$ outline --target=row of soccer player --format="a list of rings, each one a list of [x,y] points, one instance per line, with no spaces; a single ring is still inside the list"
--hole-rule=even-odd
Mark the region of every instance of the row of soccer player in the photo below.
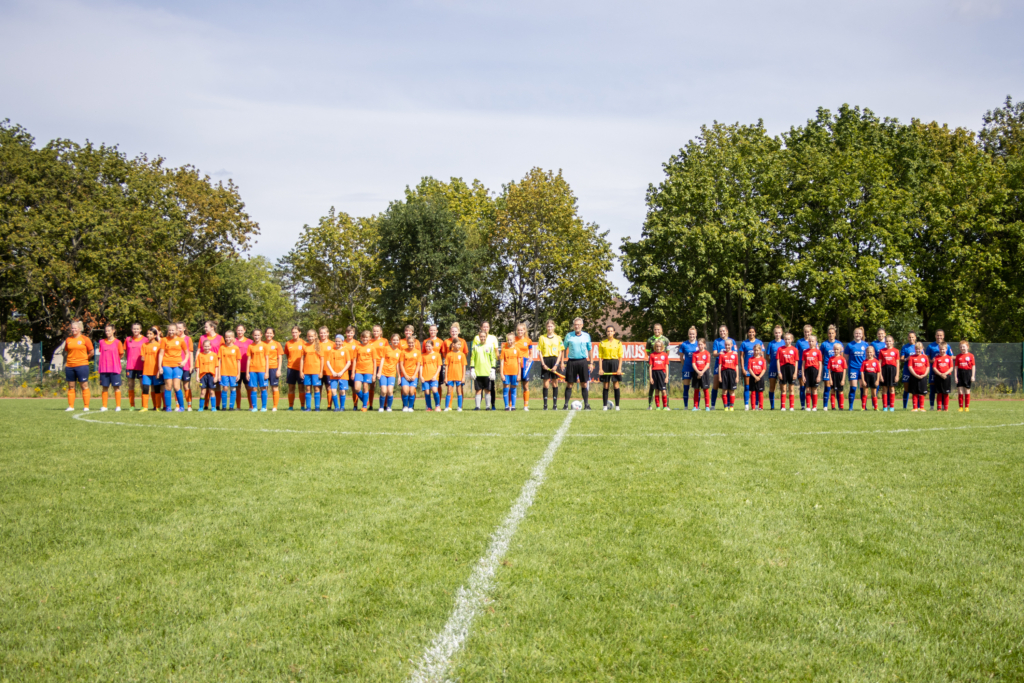
[[[866,410],[869,396],[876,411],[880,397],[883,411],[895,411],[896,386],[902,382],[904,409],[911,398],[913,411],[925,411],[924,396],[929,395],[932,409],[947,410],[955,381],[961,411],[969,411],[971,387],[975,379],[976,365],[967,340],[959,342],[959,351],[954,357],[942,330],[935,331],[935,341],[927,345],[918,340],[916,333],[909,333],[907,342],[898,350],[892,336],[879,328],[875,342],[865,342],[863,328],[854,329],[853,341],[845,344],[837,339],[835,326],[829,325],[826,339],[820,343],[811,326],[805,325],[803,339],[797,340],[776,325],[772,340],[766,344],[756,337],[756,328],[748,328],[747,338],[738,344],[729,336],[727,327],[722,325],[709,353],[703,339],[698,339],[696,328],[689,328],[687,341],[678,345],[677,352],[682,362],[682,377],[684,385],[684,407],[688,407],[689,385],[694,387],[694,410],[698,410],[700,394],[704,395],[706,409],[714,409],[719,390],[724,392],[723,401],[727,410],[733,410],[736,388],[743,383],[745,409],[763,409],[763,395],[767,378],[770,406],[774,409],[776,388],[781,389],[781,410],[794,409],[797,385],[802,410],[817,410],[818,386],[823,387],[824,409],[844,409],[844,388],[849,387],[849,410],[853,410],[857,389],[861,389],[861,407]],[[667,369],[668,341],[657,324],[648,343],[652,369],[651,394],[655,406],[668,406],[663,367]]]

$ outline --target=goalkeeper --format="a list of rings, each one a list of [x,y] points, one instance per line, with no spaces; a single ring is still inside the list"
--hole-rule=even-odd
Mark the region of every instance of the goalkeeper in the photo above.
[[[473,340],[470,365],[474,376],[475,404],[475,410],[480,410],[482,399],[485,405],[485,409],[493,409],[492,401],[490,395],[490,388],[495,379],[494,368],[496,361],[495,347],[488,342],[488,332],[486,328],[481,327],[478,337]]]
[[[660,341],[663,345],[663,349],[667,352],[670,346],[669,339],[663,335],[663,329],[661,323],[656,323],[653,327],[653,335],[646,340],[645,348],[645,352],[648,357],[655,352],[655,344]],[[654,384],[649,384],[648,401],[648,410],[651,410],[655,392]]]

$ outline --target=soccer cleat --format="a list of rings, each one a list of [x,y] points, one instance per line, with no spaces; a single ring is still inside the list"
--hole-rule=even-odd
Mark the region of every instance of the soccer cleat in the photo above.
[[[266,412],[269,410],[266,408],[262,408],[260,412]]]
[[[958,412],[964,412],[964,408],[962,407],[961,406],[958,410]]]
[[[817,408],[815,407],[810,410],[813,412],[817,412]]]
[[[122,410],[120,406],[116,406],[118,407],[115,407],[115,412],[121,412],[121,410]]]
[[[250,409],[250,412],[254,412],[253,413],[257,412],[257,408],[254,407]]]
[[[710,407],[706,407],[705,410],[706,412],[710,412],[711,410],[711,408]]]
[[[618,411],[620,411],[620,406],[615,406],[615,410]]]
[[[188,412],[192,412],[193,410],[191,405],[189,405],[187,409]]]
[[[380,413],[386,412],[384,408],[379,408],[378,411]]]
[[[360,408],[360,412],[368,412],[368,408],[364,406],[365,407]]]
[[[294,411],[294,407],[292,406],[291,406],[287,409],[290,411]]]
[[[100,409],[100,412],[107,412],[108,408],[106,406],[102,406]]]
[[[463,412],[463,410],[461,407],[456,409],[457,412]]]
[[[648,409],[649,410],[653,410],[653,408],[651,404],[649,404]]]
[[[277,408],[275,407],[271,409],[271,412],[277,412]]]
[[[150,410],[146,407],[144,407],[139,409],[139,412],[147,412]],[[68,409],[71,410],[73,409]]]
[[[449,407],[444,409],[444,412],[451,412],[451,408]]]
[[[386,407],[386,412],[392,412],[392,410],[389,406],[387,409]]]
[[[74,412],[74,408],[69,406],[69,407],[65,409],[65,412]]]
[[[663,408],[663,410],[668,411],[672,410],[671,409],[671,408],[666,406],[666,407]]]
[[[699,408],[697,407],[695,407],[690,410],[694,412],[699,411]]]
[[[748,404],[744,404],[744,409],[745,411],[750,410],[750,405]]]
[[[525,411],[523,412],[529,411],[529,410],[528,406],[524,406],[523,410]]]
[[[970,408],[969,407],[965,407],[964,410],[965,412],[969,412],[970,410]]]
[[[830,409],[827,406],[823,408],[823,411],[827,411],[826,412]]]
[[[87,406],[86,405],[83,409],[83,412],[89,412],[90,410],[91,409]]]
[[[609,409],[608,405],[605,405],[603,408],[604,411],[608,411]]]

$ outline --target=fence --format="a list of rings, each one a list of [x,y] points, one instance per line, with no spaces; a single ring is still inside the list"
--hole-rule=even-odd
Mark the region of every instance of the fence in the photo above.
[[[30,383],[37,383],[42,382],[44,373],[49,367],[49,363],[42,362],[42,345],[27,339],[18,342],[8,343],[0,343],[0,380],[7,382],[17,381]]]

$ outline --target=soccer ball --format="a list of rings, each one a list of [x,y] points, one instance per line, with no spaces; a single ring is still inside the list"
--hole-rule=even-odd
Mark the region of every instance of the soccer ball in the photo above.
[[[580,401],[576,400],[571,403],[571,406],[573,410],[577,410],[577,411],[582,409],[582,404]]]

